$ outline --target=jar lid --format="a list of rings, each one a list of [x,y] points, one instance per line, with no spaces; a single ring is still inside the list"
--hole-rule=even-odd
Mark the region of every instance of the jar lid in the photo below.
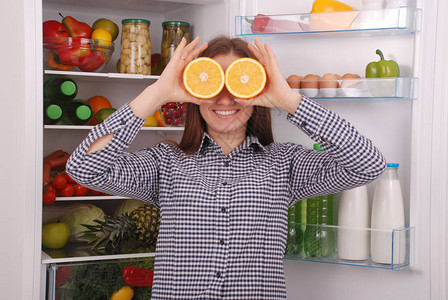
[[[143,23],[150,24],[150,21],[145,19],[123,19],[122,22],[122,24],[127,23]]]
[[[399,163],[387,163],[387,167],[390,168],[398,168],[399,167]]]
[[[92,113],[92,111],[88,106],[84,105],[80,105],[76,110],[75,113],[77,117],[81,120],[86,120],[90,118]]]
[[[189,27],[190,25],[190,23],[182,21],[166,21],[162,23],[162,26],[167,26],[171,25],[178,26],[185,26]]]
[[[74,95],[77,89],[77,87],[74,82],[70,81],[64,81],[60,86],[60,90],[62,93],[63,94],[67,96],[71,96]]]
[[[56,120],[62,116],[62,109],[58,105],[52,104],[47,107],[46,112],[47,116],[51,119]]]

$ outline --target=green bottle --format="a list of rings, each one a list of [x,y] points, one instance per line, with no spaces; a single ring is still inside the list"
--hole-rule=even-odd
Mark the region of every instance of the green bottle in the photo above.
[[[302,247],[302,243],[303,235],[301,228],[296,222],[297,217],[296,216],[296,205],[291,205],[288,210],[288,232],[286,250],[284,254],[294,256],[300,255]]]
[[[63,111],[62,120],[64,124],[69,125],[83,125],[89,122],[93,115],[92,109],[90,105],[87,101],[80,99],[76,99],[64,104],[62,107]]]
[[[77,85],[75,81],[69,77],[64,75],[60,75],[53,77],[46,77],[48,78],[44,83],[43,89],[44,97],[52,101],[53,103],[62,105],[64,103],[68,102],[72,100],[77,96],[78,90]]]
[[[48,99],[44,99],[44,109],[43,111],[44,115],[43,117],[45,126],[46,125],[54,125],[58,123],[61,120],[62,116],[62,108],[57,104],[53,103]]]
[[[335,237],[334,228],[327,227],[322,225],[334,225],[334,195],[330,194],[331,195],[326,195],[313,197],[306,200],[306,219],[307,223],[304,236],[304,249],[306,257],[329,257],[334,255],[335,251]],[[314,149],[321,151],[324,151],[315,143]]]

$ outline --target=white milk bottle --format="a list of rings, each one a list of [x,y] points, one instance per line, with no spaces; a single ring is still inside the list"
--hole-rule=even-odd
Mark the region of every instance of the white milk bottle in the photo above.
[[[387,164],[386,170],[381,176],[377,182],[372,206],[371,229],[372,227],[371,237],[371,253],[372,261],[383,264],[401,264],[405,262],[406,244],[406,238],[402,231],[393,231],[393,229],[404,227],[405,225],[404,209],[401,188],[398,176],[398,170],[399,164]]]
[[[338,214],[338,224],[340,228],[338,230],[338,254],[339,258],[347,260],[364,260],[368,259],[370,250],[370,230],[368,229],[370,226],[370,211],[367,190],[367,186],[362,186],[345,191],[341,193],[341,197]]]

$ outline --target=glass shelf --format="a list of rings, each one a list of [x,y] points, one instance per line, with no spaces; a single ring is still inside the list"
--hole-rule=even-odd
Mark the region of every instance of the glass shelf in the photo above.
[[[289,36],[293,36],[298,38],[323,36],[334,37],[372,36],[379,35],[408,35],[420,30],[421,24],[421,10],[416,8],[408,7],[400,7],[400,8],[377,10],[361,11],[349,11],[322,13],[309,13],[287,14],[248,16],[235,16],[235,35],[244,37],[247,39],[263,38],[263,39]]]
[[[94,126],[86,125],[44,125],[44,129],[59,130],[89,130],[93,129]],[[168,131],[183,131],[185,127],[181,126],[174,126],[170,127],[166,126],[168,127],[143,127],[139,130],[142,131],[161,131],[159,132]]]
[[[348,265],[395,270],[410,269],[414,264],[414,227],[408,226],[391,230],[376,229],[370,228],[355,228],[325,225],[290,223],[288,227],[288,241],[284,259],[319,262],[324,263]]]
[[[132,74],[114,73],[102,73],[92,72],[70,71],[46,70],[44,72],[45,75],[64,75],[71,76],[80,80],[84,80],[100,82],[110,82],[110,80],[116,80],[120,82],[129,83],[141,83],[147,81],[155,81],[161,76],[151,75]]]
[[[393,78],[367,78],[336,80],[333,81],[333,85],[339,87],[335,88],[316,88],[294,89],[295,91],[299,92],[303,95],[315,99],[415,99],[418,94],[418,78],[412,77],[395,77]],[[314,85],[319,86],[330,83],[330,80],[318,79],[314,81]],[[300,80],[301,85],[305,82],[309,84],[312,80]]]

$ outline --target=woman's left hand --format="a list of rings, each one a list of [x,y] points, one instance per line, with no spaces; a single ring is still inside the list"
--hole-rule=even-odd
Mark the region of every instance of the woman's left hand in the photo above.
[[[268,44],[262,44],[257,38],[253,44],[248,44],[249,48],[260,62],[264,65],[267,76],[267,82],[265,87],[261,94],[247,101],[247,105],[255,105],[273,108],[279,108],[288,112],[294,114],[302,98],[300,94],[290,88],[280,69],[274,53]],[[245,101],[241,100],[240,103]]]

